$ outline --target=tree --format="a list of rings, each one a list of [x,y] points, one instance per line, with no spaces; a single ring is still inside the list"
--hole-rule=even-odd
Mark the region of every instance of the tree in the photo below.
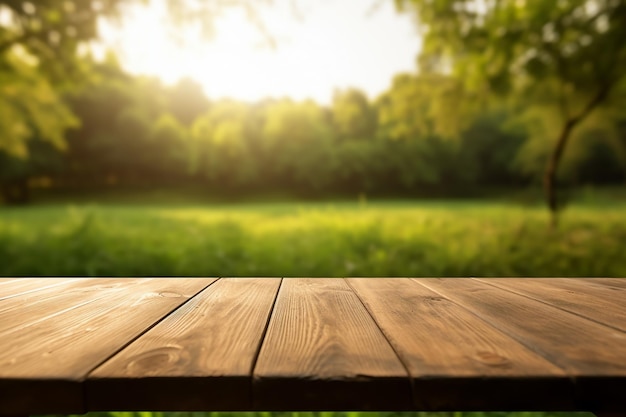
[[[574,131],[586,122],[591,113],[604,106],[611,104],[612,95],[624,81],[626,69],[626,0],[497,0],[395,0],[399,9],[413,11],[425,38],[424,47],[420,60],[422,67],[449,70],[465,82],[465,87],[474,91],[501,94],[513,93],[524,96],[536,105],[555,107],[558,111],[560,128],[546,162],[543,180],[546,200],[552,216],[552,225],[556,226],[559,205],[556,192],[556,176],[563,154]]]
[[[161,182],[166,182],[175,180],[179,180],[187,175],[189,170],[189,152],[190,142],[187,128],[183,125],[171,113],[163,113],[158,118],[152,127],[142,157],[146,163],[145,171]]]
[[[58,148],[64,148],[63,134],[66,129],[77,125],[78,121],[71,113],[54,89],[52,85],[31,66],[12,53],[4,61],[0,61],[0,151],[15,157],[24,157],[29,153],[25,142],[31,138],[46,140]]]
[[[149,0],[0,0],[0,11],[4,17],[0,21],[0,56],[15,47],[20,47],[43,63],[54,67],[54,64],[66,64],[58,58],[71,60],[76,57],[78,48],[85,42],[98,38],[98,20],[104,18],[119,19],[127,6],[139,4],[150,4]],[[246,11],[251,22],[265,33],[264,27],[256,12],[261,2],[257,0],[234,0],[226,2],[218,0],[168,0],[170,23],[177,25],[197,24],[201,26],[202,32],[207,36],[211,35],[213,28],[213,19],[226,8],[242,8]]]
[[[67,95],[67,101],[82,123],[80,127],[67,131],[68,149],[66,155],[68,179],[93,185],[118,182],[149,183],[156,181],[180,180],[188,175],[189,149],[190,144],[188,130],[169,110],[169,90],[156,79],[144,77],[132,77],[122,71],[115,62],[92,63],[91,80]]]
[[[56,115],[48,109],[56,108],[63,112],[67,109],[62,103],[60,97],[68,86],[75,84],[85,76],[80,49],[98,37],[98,21],[104,18],[113,19],[120,18],[128,5],[149,4],[149,0],[0,0],[0,76],[2,87],[10,90],[16,86],[27,85],[36,77],[37,83],[31,85],[23,97],[34,96],[34,105],[45,95],[46,106],[39,106],[37,113],[49,120]],[[228,2],[217,0],[206,0],[198,1],[168,1],[171,23],[180,25],[199,24],[205,34],[210,34],[214,17],[225,8],[235,7],[244,8],[257,27],[263,28],[255,12],[259,6],[258,0],[235,0]],[[0,151],[25,158],[28,147],[25,143],[33,137],[24,126],[28,124],[27,119],[32,116],[10,95],[4,91],[0,101],[0,110],[10,109],[3,113],[12,120],[13,134],[0,134]],[[59,143],[55,138],[62,137],[69,126],[61,122],[47,127],[48,134],[40,138],[44,140],[50,139],[52,143]],[[25,75],[24,67],[28,67],[29,74]]]
[[[366,95],[361,91],[357,89],[348,89],[343,91],[336,91],[333,98],[332,109],[332,115],[335,129],[339,138],[346,139],[357,139],[364,140],[371,139],[375,136],[377,125],[377,116],[375,110],[371,105]]]
[[[462,107],[470,101],[459,100],[460,88],[458,81],[449,76],[434,72],[418,74],[399,74],[394,78],[391,88],[378,98],[377,102],[380,136],[395,142],[408,142],[410,143],[389,145],[388,148],[395,151],[389,153],[387,159],[396,161],[396,173],[404,186],[437,186],[442,187],[454,185],[455,178],[467,179],[471,177],[465,169],[468,162],[460,159],[462,132],[468,128],[472,120],[467,110]],[[451,172],[454,168],[463,172],[462,176]],[[441,111],[445,107],[449,111]]]
[[[263,138],[263,148],[266,162],[275,169],[275,175],[289,185],[300,185],[313,190],[319,190],[331,183],[333,165],[329,163],[333,149],[334,137],[328,118],[323,109],[313,101],[294,102],[290,100],[283,100],[273,104],[266,109],[266,117],[262,132]]]
[[[13,0],[0,0],[0,69],[3,93],[0,98],[1,115],[10,119],[10,123],[0,123],[11,131],[0,135],[0,151],[11,157],[27,158],[29,147],[26,142],[35,139],[49,142],[58,148],[63,148],[65,131],[78,123],[62,100],[65,85],[76,78],[78,66],[74,65],[79,45],[96,37],[97,19],[101,16],[114,14],[125,0],[91,1],[72,1],[50,0],[35,1]]]
[[[396,75],[389,90],[382,94],[377,101],[379,124],[385,135],[392,139],[411,139],[436,135],[443,137],[458,137],[461,132],[468,127],[471,120],[469,116],[472,112],[467,107],[471,100],[462,100],[462,96],[465,92],[458,81],[447,75],[432,72],[414,75],[405,73]]]
[[[213,104],[207,112],[196,119],[191,130],[191,136],[190,173],[198,174],[211,182],[226,188],[238,187],[248,185],[257,175],[256,159],[250,148],[249,109],[245,104],[229,100],[224,100]]]
[[[64,133],[67,129],[78,125],[78,121],[63,102],[50,83],[26,62],[14,54],[8,54],[4,61],[0,61],[0,187],[5,203],[28,203],[28,180],[31,175],[42,174],[48,165],[56,165],[59,150],[65,149]],[[50,157],[50,164],[45,163],[46,156]],[[31,160],[26,159],[29,155],[34,156]]]

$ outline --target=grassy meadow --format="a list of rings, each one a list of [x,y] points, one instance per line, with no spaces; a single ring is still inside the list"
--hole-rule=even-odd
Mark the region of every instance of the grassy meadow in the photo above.
[[[331,276],[483,276],[626,276],[626,198],[597,198],[576,203],[565,211],[559,230],[549,230],[546,210],[539,204],[522,204],[504,200],[404,201],[271,202],[241,203],[144,203],[112,202],[67,204],[58,202],[19,208],[0,207],[0,276]]]

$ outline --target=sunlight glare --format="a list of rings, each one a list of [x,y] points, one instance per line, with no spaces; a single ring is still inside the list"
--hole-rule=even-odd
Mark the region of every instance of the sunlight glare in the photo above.
[[[269,47],[263,34],[249,21],[241,10],[226,11],[215,19],[215,37],[209,39],[203,38],[199,27],[189,26],[178,30],[176,36],[183,42],[177,42],[168,30],[165,20],[167,13],[165,2],[153,1],[149,8],[133,8],[120,29],[106,22],[100,25],[105,45],[112,47],[119,55],[123,66],[132,73],[154,75],[169,85],[184,77],[190,77],[200,82],[209,98],[228,97],[248,101],[255,101],[263,98],[288,96],[297,100],[312,98],[321,103],[329,103],[336,88],[359,87],[373,98],[389,86],[393,75],[401,71],[413,71],[420,44],[416,29],[408,16],[397,15],[391,3],[383,3],[373,15],[366,17],[370,2],[360,0],[322,1],[300,0],[302,19],[297,18],[286,2],[278,3],[260,11],[260,16],[272,37],[278,43],[276,48]]]

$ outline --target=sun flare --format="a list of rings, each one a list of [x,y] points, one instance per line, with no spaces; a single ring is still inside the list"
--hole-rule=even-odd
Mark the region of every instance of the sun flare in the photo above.
[[[185,76],[198,81],[211,98],[229,97],[249,101],[255,101],[263,98],[288,96],[297,99],[311,98],[323,103],[329,103],[336,88],[359,87],[373,98],[388,87],[393,75],[401,71],[412,71],[420,45],[420,40],[409,17],[397,15],[390,4],[381,6],[373,15],[366,15],[370,4],[358,0],[313,2],[301,0],[303,18],[298,19],[284,2],[261,10],[261,18],[277,46],[272,48],[263,33],[249,21],[241,10],[226,11],[215,19],[215,36],[209,39],[203,37],[198,27],[177,28],[174,35],[165,23],[166,11],[165,2],[152,2],[151,6],[132,9],[120,27],[105,22],[101,26],[104,46],[113,48],[119,55],[123,66],[132,73],[154,75],[170,85]]]

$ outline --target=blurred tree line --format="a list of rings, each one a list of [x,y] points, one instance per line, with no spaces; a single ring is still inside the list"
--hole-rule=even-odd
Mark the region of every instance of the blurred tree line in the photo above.
[[[623,184],[626,177],[626,107],[614,104],[594,113],[586,108],[609,102],[605,92],[598,103],[594,80],[550,73],[537,45],[524,62],[535,82],[527,88],[528,80],[512,70],[499,55],[514,54],[492,38],[492,60],[473,61],[458,71],[449,58],[450,45],[466,45],[446,30],[454,23],[477,38],[466,37],[484,48],[491,33],[474,28],[458,16],[481,28],[487,15],[454,5],[476,3],[443,1],[437,7],[426,1],[397,2],[419,8],[421,19],[441,22],[442,27],[432,26],[418,74],[397,74],[388,90],[372,101],[358,89],[337,90],[330,106],[322,106],[312,101],[267,100],[252,104],[230,100],[210,101],[193,80],[183,80],[174,86],[163,86],[158,80],[127,75],[111,55],[103,62],[95,62],[88,54],[80,53],[80,43],[95,37],[96,16],[117,14],[125,1],[48,1],[36,3],[0,0],[0,183],[4,200],[10,203],[27,202],[31,186],[94,188],[116,185],[174,186],[197,183],[216,193],[235,194],[256,191],[283,191],[303,196],[324,194],[419,195],[461,195],[487,187],[520,187],[546,180],[546,165],[554,164],[554,142],[545,138],[558,136],[559,120],[570,130],[575,126],[563,116],[564,106],[574,114],[575,125],[582,124],[566,148],[560,148],[558,178],[568,184]],[[611,92],[623,92],[621,54],[615,63],[606,58],[615,80],[610,82]],[[523,15],[489,23],[497,29],[511,28],[510,22],[524,22]],[[621,6],[623,2],[606,0],[607,8]],[[603,74],[601,67],[584,71]],[[582,1],[559,1],[571,6]],[[468,48],[463,58],[477,52]],[[537,0],[528,4],[552,4]],[[580,82],[580,90],[569,85]],[[495,94],[511,90],[516,94]]]
[[[233,100],[210,101],[194,81],[186,79],[173,86],[164,86],[156,79],[129,76],[111,56],[105,63],[90,62],[90,80],[62,95],[61,103],[76,122],[67,128],[60,146],[35,134],[26,141],[26,155],[1,152],[0,177],[4,184],[13,184],[13,193],[3,196],[10,202],[27,201],[29,184],[82,189],[115,185],[150,186],[203,184],[212,192],[228,194],[255,191],[283,191],[303,196],[324,194],[421,195],[461,195],[483,187],[514,187],[527,185],[541,177],[542,167],[539,160],[543,150],[536,150],[529,134],[532,123],[520,122],[513,106],[491,106],[469,121],[454,139],[440,131],[432,117],[432,106],[440,105],[441,89],[448,89],[455,81],[448,76],[403,74],[396,76],[389,90],[372,102],[358,89],[337,90],[330,106],[322,106],[312,101],[266,100],[251,105]],[[572,183],[624,183],[624,163],[601,132],[592,132],[572,147],[562,174],[563,179]],[[622,135],[626,135],[626,123],[622,123]],[[19,193],[15,184],[22,184],[24,189]]]
[[[589,141],[580,137],[603,136],[624,161],[623,110],[626,102],[626,0],[393,0],[399,9],[413,14],[418,28],[424,37],[424,47],[420,57],[421,70],[427,72],[451,72],[462,86],[462,91],[475,102],[507,97],[517,100],[520,121],[528,125],[528,139],[523,163],[532,171],[537,164],[543,165],[542,181],[547,205],[551,213],[552,227],[557,225],[557,215],[563,203],[558,194],[559,172],[567,161],[571,147],[577,147],[579,155],[584,146],[572,142]],[[598,152],[598,143],[587,144],[586,153]],[[478,110],[477,105],[463,109],[465,114]]]

